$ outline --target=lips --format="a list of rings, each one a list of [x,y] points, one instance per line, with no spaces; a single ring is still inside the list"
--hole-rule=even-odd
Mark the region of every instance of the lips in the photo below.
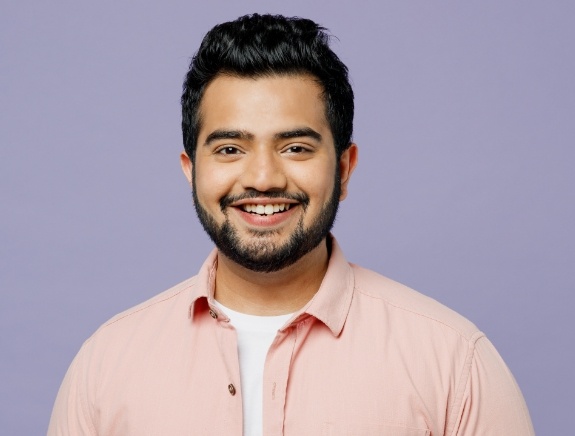
[[[277,214],[289,210],[290,206],[290,203],[278,203],[274,204],[244,204],[240,207],[246,212],[263,216]]]

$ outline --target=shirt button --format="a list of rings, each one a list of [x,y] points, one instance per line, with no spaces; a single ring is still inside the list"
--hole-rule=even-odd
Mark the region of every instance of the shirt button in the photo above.
[[[236,389],[234,385],[233,384],[229,384],[228,386],[228,390],[231,395],[234,396],[236,393]]]
[[[218,315],[217,314],[214,310],[210,309],[209,312],[210,316],[214,319],[217,319]]]

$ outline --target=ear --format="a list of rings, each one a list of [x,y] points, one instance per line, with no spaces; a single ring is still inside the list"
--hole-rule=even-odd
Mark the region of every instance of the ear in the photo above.
[[[191,188],[193,189],[193,179],[192,175],[193,171],[193,164],[186,152],[182,152],[180,155],[180,161],[182,170],[188,181]]]
[[[358,160],[358,148],[356,144],[352,143],[349,148],[344,151],[341,156],[339,162],[340,179],[341,187],[341,192],[339,200],[342,201],[346,198],[348,192],[347,187],[351,176],[357,164]]]

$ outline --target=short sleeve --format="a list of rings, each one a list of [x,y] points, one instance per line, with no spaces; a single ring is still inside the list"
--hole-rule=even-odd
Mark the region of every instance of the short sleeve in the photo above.
[[[483,335],[475,341],[469,366],[469,371],[459,408],[455,428],[449,434],[453,436],[527,436],[534,435],[534,431],[524,399],[514,378],[495,348],[487,338]]]
[[[89,409],[87,393],[87,386],[88,378],[85,368],[85,349],[86,343],[84,345],[72,362],[61,385],[53,408],[48,431],[48,436],[95,436],[96,434]]]

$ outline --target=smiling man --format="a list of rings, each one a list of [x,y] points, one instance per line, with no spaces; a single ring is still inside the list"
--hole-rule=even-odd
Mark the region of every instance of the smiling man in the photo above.
[[[199,219],[219,250],[216,284],[217,302],[252,315],[273,315],[295,312],[311,299],[319,287],[328,265],[328,248],[326,238],[333,224],[339,202],[344,198],[349,177],[356,163],[357,147],[352,143],[338,154],[326,116],[321,87],[310,74],[297,71],[258,77],[239,77],[230,73],[221,73],[206,86],[200,107],[201,126],[198,130],[197,148],[181,153],[182,167],[190,182]]]
[[[330,231],[357,161],[357,146],[352,143],[353,95],[345,67],[329,47],[326,31],[310,20],[253,14],[217,26],[206,35],[188,70],[182,98],[184,149],[180,163],[191,187],[198,218],[216,246],[196,276],[109,320],[85,343],[69,369],[56,400],[49,435],[249,435],[382,435],[386,436],[463,435],[533,435],[533,431],[523,398],[513,377],[489,341],[473,324],[435,301],[377,274],[348,263]]]

